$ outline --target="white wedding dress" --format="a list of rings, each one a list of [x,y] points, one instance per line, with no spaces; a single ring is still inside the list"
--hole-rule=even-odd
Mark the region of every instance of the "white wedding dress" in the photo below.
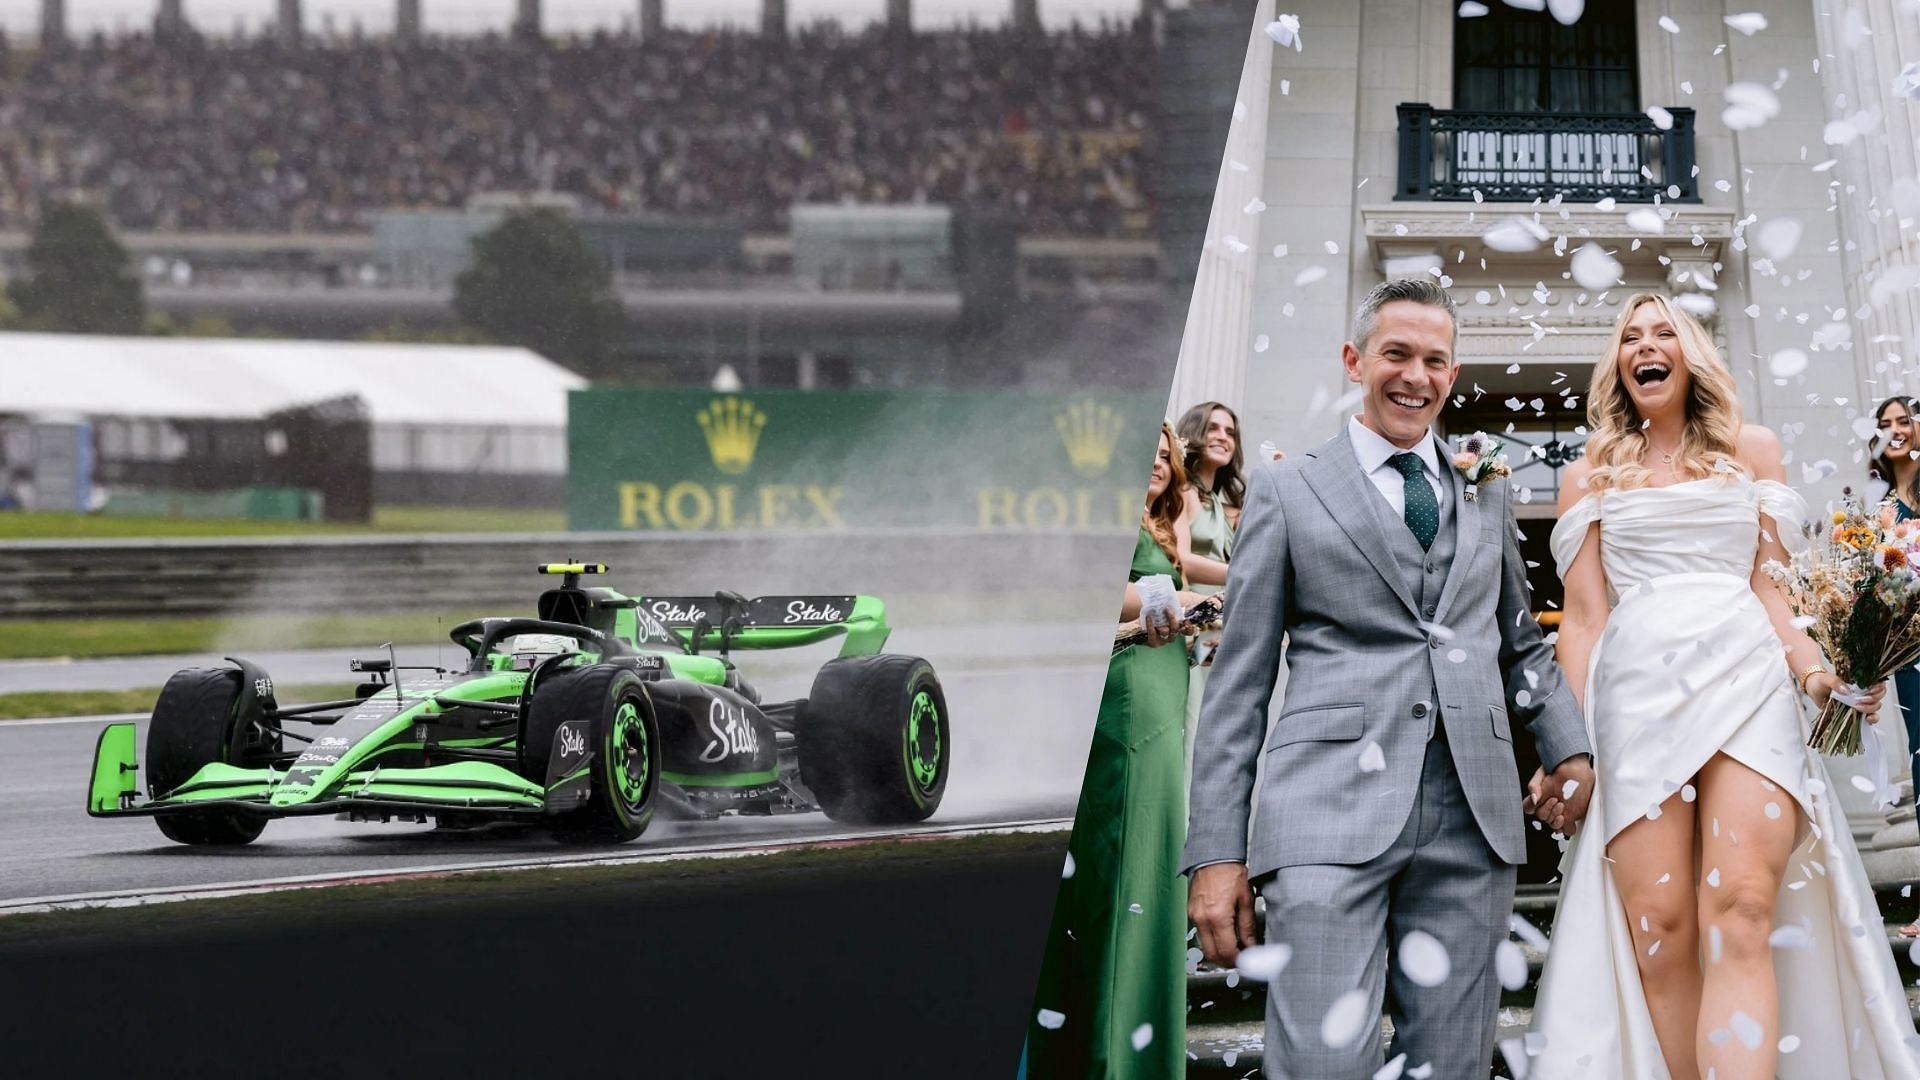
[[[1785,485],[1724,474],[1689,483],[1590,494],[1558,521],[1550,541],[1563,578],[1593,522],[1599,522],[1602,560],[1615,605],[1590,661],[1585,706],[1598,777],[1588,816],[1563,858],[1561,893],[1529,1038],[1534,1080],[1668,1080],[1644,997],[1629,928],[1612,875],[1633,870],[1607,863],[1605,844],[1681,788],[1715,753],[1724,753],[1767,777],[1800,806],[1801,829],[1776,902],[1775,927],[1793,927],[1772,950],[1781,1003],[1778,1035],[1797,1037],[1798,1045],[1777,1058],[1781,1080],[1880,1080],[1920,1076],[1906,1042],[1916,1033],[1871,887],[1820,757],[1808,749],[1800,699],[1775,630],[1750,584],[1763,512],[1778,522],[1784,544],[1799,546],[1806,504]]]

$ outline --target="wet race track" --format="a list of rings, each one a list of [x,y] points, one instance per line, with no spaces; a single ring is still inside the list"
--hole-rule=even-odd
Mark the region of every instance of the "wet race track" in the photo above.
[[[0,721],[0,906],[36,899],[240,883],[318,875],[398,872],[481,863],[543,859],[577,860],[588,852],[557,844],[539,830],[495,828],[470,832],[436,831],[432,825],[359,823],[323,817],[276,819],[255,843],[237,849],[187,848],[164,839],[150,819],[101,820],[88,817],[83,806],[95,742],[104,720]],[[942,807],[925,826],[935,828],[1064,818],[1071,816],[1104,674],[1107,624],[1006,625],[897,630],[885,651],[921,655],[932,662],[948,696],[953,742],[952,770]],[[849,827],[815,813],[698,821],[656,819],[645,835],[628,845],[606,849],[604,857],[696,850],[717,845],[902,831],[895,827]],[[175,668],[219,662],[217,657],[156,657],[127,660],[0,663],[0,692],[159,686]],[[833,651],[810,649],[737,658],[769,702],[805,695],[815,667]],[[344,650],[253,654],[282,685],[350,681]],[[401,663],[450,662],[445,652],[431,648],[402,650]]]

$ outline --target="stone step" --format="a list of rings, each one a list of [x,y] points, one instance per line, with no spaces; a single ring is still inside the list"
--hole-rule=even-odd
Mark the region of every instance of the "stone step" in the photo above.
[[[1246,1080],[1259,1077],[1265,1024],[1260,1020],[1197,1023],[1189,1018],[1187,1080]],[[1499,1045],[1510,1040],[1523,1040],[1532,1018],[1531,1005],[1502,1005],[1497,1014],[1496,1055],[1490,1066],[1490,1076],[1506,1077],[1514,1074],[1504,1066]],[[1910,1012],[1920,1021],[1920,989],[1909,985],[1906,991]],[[1388,1047],[1386,1058],[1392,1058],[1391,1042],[1393,1031],[1391,1021],[1384,1017],[1381,1021],[1382,1036]]]
[[[1188,971],[1188,1023],[1189,1077],[1221,1080],[1258,1075],[1266,1002],[1266,985],[1240,977],[1238,973],[1201,963]],[[1531,1005],[1545,954],[1521,942],[1528,964],[1528,981],[1519,991],[1503,991],[1499,1019],[1499,1039],[1522,1038],[1531,1019]],[[1920,975],[1920,965],[1914,961],[1915,941],[1899,936],[1900,919],[1888,919],[1883,931],[1907,989],[1910,1009],[1920,1021],[1920,989],[1913,984]],[[1550,889],[1536,887],[1522,890],[1514,903],[1516,913],[1545,932],[1549,931],[1557,893]],[[1888,892],[1879,896],[1881,911],[1901,911],[1911,906],[1913,900]],[[1391,1040],[1391,1021],[1382,1016],[1383,1036]],[[1494,1061],[1495,1075],[1501,1075],[1500,1062]]]

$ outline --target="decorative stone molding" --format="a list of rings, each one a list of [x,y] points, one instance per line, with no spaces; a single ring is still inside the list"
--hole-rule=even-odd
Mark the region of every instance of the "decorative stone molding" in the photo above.
[[[1555,242],[1564,236],[1567,251],[1592,240],[1609,246],[1615,258],[1630,270],[1659,265],[1658,258],[1664,255],[1674,262],[1712,262],[1721,260],[1734,231],[1735,213],[1731,209],[1693,204],[1623,204],[1604,212],[1589,205],[1552,207],[1545,204],[1400,202],[1365,206],[1359,210],[1374,266],[1383,272],[1388,260],[1440,254],[1447,266],[1466,265],[1477,269],[1482,258],[1491,270],[1521,272],[1531,267],[1564,269],[1564,256],[1554,255]],[[1536,222],[1549,236],[1536,252],[1507,254],[1486,248],[1480,236],[1494,224],[1516,215]],[[1654,210],[1664,218],[1665,233],[1645,234],[1627,224],[1628,213],[1641,209]],[[1459,251],[1465,251],[1464,265],[1456,259]]]

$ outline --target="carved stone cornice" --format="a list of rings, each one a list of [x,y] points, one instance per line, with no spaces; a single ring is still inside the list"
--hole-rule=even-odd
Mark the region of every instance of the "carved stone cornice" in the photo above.
[[[1388,259],[1438,252],[1449,267],[1463,264],[1456,258],[1461,250],[1467,255],[1464,264],[1476,270],[1484,257],[1490,271],[1503,275],[1532,268],[1564,267],[1568,255],[1555,255],[1555,241],[1564,236],[1567,254],[1590,241],[1602,243],[1625,268],[1657,265],[1662,254],[1672,261],[1719,261],[1733,233],[1736,214],[1732,209],[1694,204],[1622,204],[1607,212],[1586,204],[1558,207],[1517,203],[1465,203],[1399,202],[1361,207],[1362,226],[1377,269]],[[1480,238],[1488,228],[1516,215],[1538,223],[1548,238],[1533,252],[1510,253],[1491,250]],[[1627,224],[1627,214],[1640,209],[1653,210],[1663,216],[1665,233],[1645,234]]]

